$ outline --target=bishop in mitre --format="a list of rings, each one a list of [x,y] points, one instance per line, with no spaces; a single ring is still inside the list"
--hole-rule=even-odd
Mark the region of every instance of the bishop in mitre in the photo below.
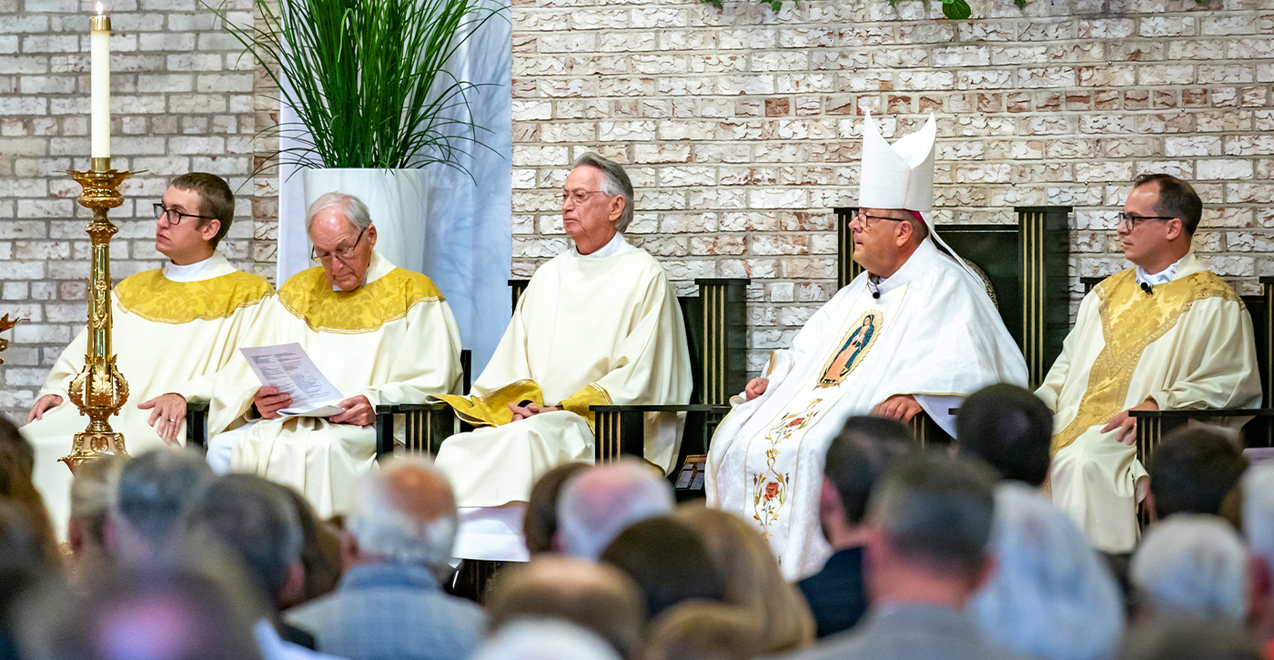
[[[1070,513],[1095,548],[1112,553],[1131,552],[1139,534],[1134,508],[1145,494],[1147,472],[1135,456],[1136,421],[1129,410],[1246,408],[1259,406],[1262,398],[1251,319],[1241,299],[1191,251],[1192,238],[1201,218],[1202,201],[1189,184],[1165,173],[1139,176],[1128,196],[1117,228],[1126,258],[1135,266],[1103,280],[1083,298],[1075,325],[1064,341],[1063,350],[1037,393],[1056,414],[1050,482],[1054,504]]]
[[[706,485],[708,504],[744,516],[766,536],[788,579],[802,578],[818,570],[831,553],[819,525],[819,498],[826,450],[848,416],[871,413],[907,422],[922,410],[952,436],[955,422],[950,412],[963,398],[989,384],[1005,381],[1024,386],[1027,378],[1025,360],[1003,324],[981,280],[959,258],[943,252],[932,222],[932,189],[936,124],[932,114],[921,130],[888,144],[869,115],[865,120],[859,210],[849,225],[853,233],[853,257],[865,270],[813,316],[794,339],[792,349],[773,352],[763,377],[749,383],[736,408],[724,419],[713,438],[708,461]]]
[[[594,460],[594,415],[588,407],[600,404],[687,404],[693,385],[680,305],[660,266],[648,253],[626,242],[622,233],[633,217],[633,187],[622,166],[591,153],[580,157],[563,185],[562,222],[575,247],[540,266],[520,298],[506,332],[468,397],[444,397],[462,419],[479,428],[444,440],[435,462],[453,484],[462,523],[454,555],[471,559],[518,560],[528,556],[521,536],[522,516],[534,481],[556,465]],[[676,460],[680,428],[675,415],[647,415],[644,460],[666,474]]]
[[[109,419],[112,429],[124,435],[126,450],[134,456],[170,443],[185,443],[184,423],[168,415],[158,415],[151,400],[192,380],[210,375],[227,363],[273,291],[262,277],[236,270],[216,249],[229,230],[234,216],[234,195],[225,181],[214,174],[188,173],[173,180],[154,210],[156,221],[155,248],[168,259],[161,269],[145,271],[125,278],[114,289],[111,301],[113,346],[118,368],[129,384],[129,398],[116,417]],[[20,432],[35,448],[34,480],[43,497],[59,537],[64,537],[69,516],[71,473],[58,459],[71,453],[74,434],[85,431],[88,422],[67,394],[72,381],[84,367],[88,342],[87,329],[79,333],[56,361]]]
[[[291,276],[266,306],[244,346],[265,346],[298,343],[323,375],[347,397],[336,405],[344,411],[326,418],[279,414],[293,402],[287,394],[261,384],[240,354],[212,382],[209,392],[194,388],[174,394],[171,403],[184,411],[184,399],[211,397],[208,459],[215,472],[254,472],[303,493],[323,519],[347,512],[354,480],[373,466],[375,450],[375,406],[384,403],[421,403],[429,396],[457,391],[461,378],[459,330],[444,297],[427,276],[398,268],[374,250],[377,235],[367,208],[357,197],[333,192],[317,198],[307,210],[307,233],[314,246],[312,258],[320,265]]]

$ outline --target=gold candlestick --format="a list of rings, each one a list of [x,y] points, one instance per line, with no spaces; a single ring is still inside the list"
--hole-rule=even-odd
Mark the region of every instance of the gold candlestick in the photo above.
[[[112,430],[107,418],[117,414],[128,398],[128,383],[117,368],[112,348],[112,327],[109,241],[118,230],[107,218],[108,209],[120,206],[124,201],[118,186],[135,172],[120,172],[109,168],[109,158],[93,158],[91,171],[67,171],[84,188],[78,199],[80,205],[92,210],[93,217],[86,229],[91,239],[91,269],[88,296],[88,345],[84,368],[73,380],[69,389],[70,398],[90,421],[85,431],[75,435],[71,453],[59,460],[66,463],[73,473],[82,462],[110,454],[127,456],[123,435]]]

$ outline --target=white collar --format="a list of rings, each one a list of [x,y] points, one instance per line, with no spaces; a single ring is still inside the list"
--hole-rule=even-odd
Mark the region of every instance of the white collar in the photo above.
[[[621,232],[616,232],[610,241],[602,247],[590,254],[584,255],[579,252],[577,247],[572,246],[572,252],[573,256],[590,259],[598,259],[621,255],[637,249],[625,241]]]
[[[1182,258],[1168,267],[1157,273],[1149,274],[1140,265],[1136,269],[1136,279],[1139,284],[1146,284],[1150,286],[1157,286],[1172,281],[1175,277],[1182,263],[1186,258],[1184,255]]]
[[[202,261],[186,265],[178,265],[170,261],[165,261],[162,270],[163,276],[171,281],[183,283],[203,281],[224,275],[233,268],[225,258],[215,251],[212,256]]]

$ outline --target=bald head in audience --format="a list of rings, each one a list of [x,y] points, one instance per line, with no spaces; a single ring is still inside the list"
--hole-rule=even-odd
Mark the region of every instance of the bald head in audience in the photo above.
[[[354,507],[347,519],[346,526],[355,541],[351,559],[353,564],[389,563],[396,562],[425,566],[440,576],[450,572],[449,561],[457,527],[457,513],[454,497],[447,481],[429,460],[417,457],[398,457],[382,464],[380,470],[370,472],[359,482],[354,495]]]
[[[560,554],[596,561],[601,553],[620,532],[634,523],[671,512],[675,503],[671,486],[649,469],[636,462],[624,461],[619,463],[596,466],[569,480],[558,503],[558,531],[553,545]]]
[[[646,621],[645,606],[637,586],[627,575],[612,566],[571,558],[544,555],[499,577],[488,602],[491,618],[491,630],[497,631],[514,622],[528,618],[552,618],[568,621],[593,631],[608,641],[621,656],[628,657],[638,644]]]
[[[1228,523],[1213,515],[1182,513],[1171,516],[1150,529],[1135,551],[1130,565],[1130,578],[1138,594],[1139,614],[1145,619],[1176,619],[1187,618],[1241,623],[1247,614],[1248,596],[1248,564],[1247,551],[1238,535]]]

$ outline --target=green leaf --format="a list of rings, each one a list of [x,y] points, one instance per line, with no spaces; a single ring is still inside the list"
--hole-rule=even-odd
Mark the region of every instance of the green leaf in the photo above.
[[[971,8],[965,0],[953,0],[949,3],[944,0],[943,8],[943,12],[946,17],[953,20],[962,20],[970,18],[972,13]]]
[[[1027,0],[1014,0],[1014,4],[1020,9],[1025,9],[1027,4]],[[1204,0],[1205,2],[1208,0]]]

